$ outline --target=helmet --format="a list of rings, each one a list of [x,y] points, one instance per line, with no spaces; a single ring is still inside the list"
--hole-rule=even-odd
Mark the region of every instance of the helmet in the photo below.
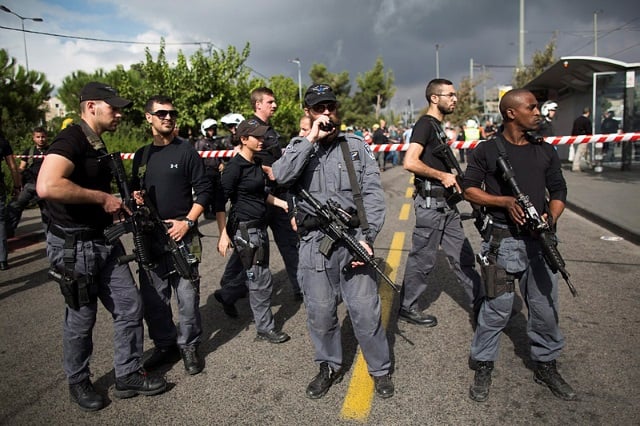
[[[558,109],[558,105],[555,101],[551,101],[549,100],[545,102],[544,102],[540,109],[541,113],[544,117],[548,117],[549,113],[549,111],[555,111]]]
[[[478,128],[478,124],[476,120],[474,119],[470,119],[466,121],[465,126],[465,127],[472,128]]]
[[[237,113],[229,113],[222,117],[220,120],[225,126],[237,125],[241,122],[245,120],[245,119],[241,114]]]
[[[211,118],[206,118],[202,123],[200,129],[203,136],[207,136],[206,130],[212,127],[213,127],[217,126],[217,122],[216,120]]]

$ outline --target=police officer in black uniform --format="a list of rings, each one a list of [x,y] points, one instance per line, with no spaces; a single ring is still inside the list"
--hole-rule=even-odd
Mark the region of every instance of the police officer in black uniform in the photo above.
[[[269,267],[269,243],[265,218],[267,204],[286,210],[287,206],[286,200],[280,199],[265,191],[265,177],[256,155],[262,148],[262,144],[268,128],[253,118],[242,122],[238,125],[236,135],[239,140],[239,153],[230,160],[222,175],[222,182],[225,198],[231,200],[231,208],[227,225],[219,241],[218,250],[224,257],[229,246],[229,239],[233,239],[234,251],[242,264],[245,284],[249,291],[249,299],[256,326],[258,340],[265,340],[271,343],[283,343],[290,339],[286,333],[276,330],[271,308],[272,276]]]
[[[205,365],[198,352],[202,330],[199,304],[200,300],[198,267],[201,251],[200,237],[197,228],[197,221],[211,197],[212,185],[205,175],[202,160],[189,142],[174,135],[174,130],[178,113],[169,97],[157,95],[148,100],[145,107],[145,115],[153,134],[153,143],[138,150],[133,159],[131,190],[144,190],[161,218],[167,225],[168,229],[156,229],[154,241],[156,268],[146,271],[141,268],[140,275],[141,291],[145,306],[144,314],[151,338],[155,344],[154,352],[145,363],[145,368],[152,370],[163,364],[176,361],[181,354],[187,374],[194,375],[200,373]],[[166,236],[157,233],[167,233],[174,241],[183,242],[195,258],[194,262],[189,264],[195,279],[186,278],[177,273],[169,248],[164,243]],[[171,303],[172,291],[176,294],[179,316],[179,330],[173,321]],[[194,201],[192,191],[196,194]]]
[[[107,161],[99,161],[99,157],[107,153],[101,137],[102,133],[115,130],[120,122],[123,109],[133,103],[120,97],[112,87],[98,82],[91,82],[84,86],[80,94],[81,123],[66,128],[55,139],[42,165],[37,183],[37,194],[48,202],[50,223],[47,235],[47,252],[52,268],[52,275],[56,277],[66,302],[63,335],[63,367],[68,380],[72,399],[84,410],[95,411],[104,407],[104,399],[95,390],[91,382],[89,365],[93,347],[92,330],[96,320],[98,298],[112,315],[114,327],[114,341],[115,397],[128,398],[139,394],[154,395],[164,391],[167,383],[163,378],[148,376],[141,367],[143,344],[142,302],[129,267],[118,262],[118,258],[124,254],[122,243],[107,244],[103,232],[113,221],[113,215],[119,213],[123,207],[121,200],[111,194],[111,173]]]

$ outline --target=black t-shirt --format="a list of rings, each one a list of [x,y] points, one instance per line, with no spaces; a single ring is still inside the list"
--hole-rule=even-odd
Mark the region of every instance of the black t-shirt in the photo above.
[[[515,173],[515,179],[521,191],[530,197],[530,200],[540,214],[545,213],[545,189],[548,189],[551,200],[557,200],[566,201],[567,190],[565,181],[562,174],[560,161],[554,147],[547,143],[519,145],[510,144],[501,134],[495,138],[502,138],[508,158]],[[472,152],[469,159],[463,182],[464,189],[472,187],[480,188],[492,195],[514,195],[507,181],[502,176],[502,172],[497,165],[498,151],[495,139],[491,139],[478,145]],[[487,210],[497,222],[513,224],[505,209],[488,206]]]
[[[267,193],[265,190],[265,176],[259,164],[247,161],[242,155],[238,154],[230,160],[222,173],[221,181],[225,197],[225,202],[230,199],[232,206],[231,214],[239,221],[246,221],[260,219],[264,219],[266,211],[266,201]]]
[[[23,183],[36,183],[36,181],[39,171],[44,160],[44,158],[31,158],[31,156],[42,156],[46,154],[48,147],[40,148],[34,145],[33,147],[25,149],[22,155],[24,156],[23,159],[28,164],[27,168],[23,171],[22,176]],[[31,163],[29,166],[29,161]]]
[[[74,165],[74,169],[68,179],[81,187],[111,193],[111,184],[112,176],[108,161],[97,161],[101,154],[90,145],[84,133],[79,125],[71,125],[60,132],[48,150],[47,155],[60,155],[71,161]],[[50,218],[52,223],[64,227],[87,227],[91,229],[101,231],[113,222],[112,215],[106,213],[99,204],[65,204],[51,200],[47,200]]]
[[[203,206],[209,205],[213,189],[210,180],[205,176],[203,163],[194,147],[186,140],[176,137],[166,146],[150,145],[144,178],[144,187],[156,208],[161,219],[169,219],[184,218],[189,212],[194,202],[192,192],[195,192],[195,202]],[[141,179],[139,173],[143,159],[143,154],[147,145],[135,152],[132,169],[131,191],[141,189]]]
[[[440,158],[433,155],[433,150],[442,143],[439,134],[441,130],[441,122],[431,116],[423,115],[416,123],[413,128],[410,140],[411,143],[417,143],[423,146],[424,149],[420,158],[421,161],[432,168],[443,172],[450,173],[451,171]],[[441,182],[436,179],[427,179],[433,184],[441,186]],[[417,176],[425,179],[427,177]]]
[[[256,116],[254,114],[249,120],[256,120],[260,125],[270,126],[264,136],[262,150],[254,154],[256,158],[259,158],[264,166],[272,166],[273,163],[282,156],[282,148],[279,142],[279,134],[269,125]]]
[[[571,135],[591,135],[592,131],[592,125],[591,120],[587,117],[582,115],[576,119],[573,124],[572,131]]]

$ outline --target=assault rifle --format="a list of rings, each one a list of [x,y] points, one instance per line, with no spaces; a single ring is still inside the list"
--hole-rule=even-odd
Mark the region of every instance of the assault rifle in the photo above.
[[[162,229],[157,234],[163,236],[162,244],[170,249],[174,270],[168,274],[177,273],[182,277],[189,280],[193,285],[198,278],[192,271],[191,265],[198,261],[182,240],[177,242],[166,233],[169,227],[167,223],[160,218],[154,205],[146,193],[141,191],[144,205],[137,205],[130,192],[120,152],[114,152],[101,157],[100,160],[110,160],[109,164],[116,182],[124,204],[132,213],[124,213],[124,220],[108,227],[104,232],[107,241],[113,242],[125,234],[132,233],[134,246],[133,254],[119,257],[118,262],[122,264],[135,260],[145,270],[154,269],[157,265],[152,261],[150,237],[155,229]]]
[[[302,200],[306,201],[312,208],[316,219],[315,223],[325,236],[320,246],[320,251],[323,255],[328,256],[336,242],[340,241],[344,243],[350,253],[354,256],[354,260],[360,261],[372,267],[377,274],[396,292],[400,293],[400,288],[383,272],[379,265],[381,259],[375,257],[367,252],[365,248],[348,232],[348,229],[353,227],[353,218],[351,214],[340,207],[336,201],[332,200],[328,200],[326,205],[323,205],[305,189],[300,188],[298,192]],[[343,267],[343,273],[348,273],[349,266]]]
[[[447,141],[448,139],[441,126],[435,119],[430,116],[428,116],[431,120],[432,124],[437,131],[439,144],[433,151],[433,155],[441,159],[449,171],[454,170],[456,171],[456,181],[458,186],[462,189],[462,181],[464,174]],[[451,206],[453,206],[464,199],[462,194],[455,186],[451,187],[452,193],[447,199],[447,203]]]
[[[570,280],[570,276],[565,267],[565,262],[557,248],[558,242],[556,235],[547,221],[542,218],[528,196],[521,191],[515,179],[515,174],[507,158],[500,154],[497,162],[499,169],[503,172],[503,177],[510,186],[516,198],[517,202],[524,211],[526,220],[526,226],[532,234],[538,238],[541,244],[544,258],[553,273],[559,272],[568,285],[570,291],[575,298],[578,294]]]

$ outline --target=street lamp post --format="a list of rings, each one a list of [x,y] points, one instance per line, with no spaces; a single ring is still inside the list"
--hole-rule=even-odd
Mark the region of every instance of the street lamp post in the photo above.
[[[435,45],[436,57],[436,78],[439,78],[439,68],[440,70],[439,63],[439,49],[440,45],[438,44]]]
[[[299,58],[293,58],[295,59],[290,59],[289,62],[296,64],[297,64],[298,70],[298,86],[299,96],[300,108],[303,109],[302,100],[302,94],[301,73],[301,62]]]
[[[25,61],[27,73],[29,72],[28,58],[27,51],[26,37],[24,25],[24,20],[30,20],[36,22],[43,22],[43,19],[38,17],[24,17],[12,11],[4,5],[0,5],[0,10],[12,14],[17,17],[21,20],[21,25],[22,29],[23,39],[25,54]]]
[[[598,9],[593,12],[593,19],[594,31],[593,29],[594,35],[594,56],[598,57],[598,38],[597,19],[598,13],[602,13],[603,11],[602,9]]]

